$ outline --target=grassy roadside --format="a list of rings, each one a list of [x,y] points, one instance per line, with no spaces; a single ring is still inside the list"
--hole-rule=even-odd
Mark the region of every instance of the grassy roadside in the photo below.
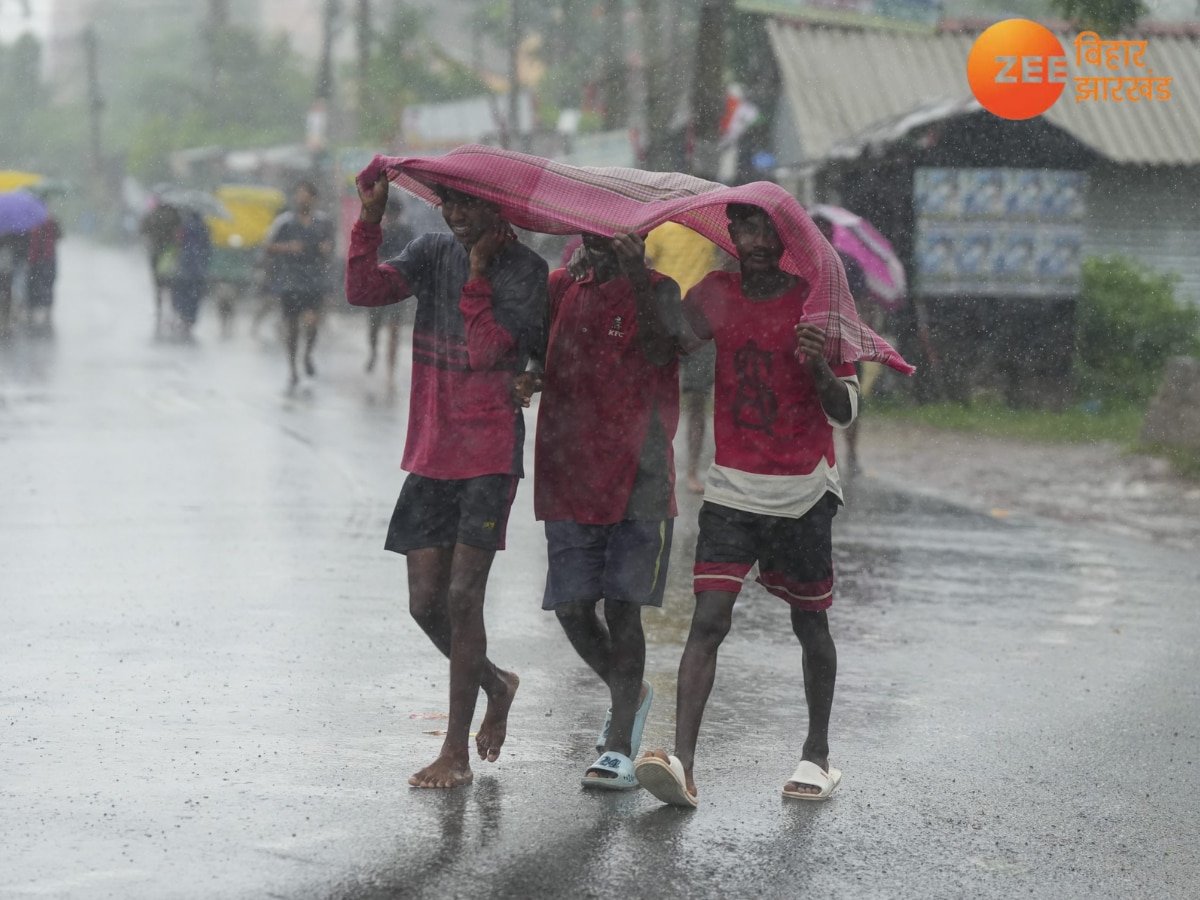
[[[943,403],[918,406],[871,404],[868,415],[884,420],[918,423],[940,429],[1044,443],[1076,443],[1108,441],[1131,447],[1135,445],[1144,415],[1144,409],[1134,405],[1103,409],[1097,412],[1088,412],[1078,406],[1059,413],[1035,410],[1015,410],[998,403],[976,402],[968,406],[951,403]]]
[[[915,423],[939,429],[1041,443],[1068,443],[1113,442],[1128,452],[1148,453],[1168,459],[1177,473],[1191,480],[1200,481],[1200,453],[1174,448],[1147,446],[1139,443],[1138,435],[1145,415],[1145,408],[1137,404],[1110,406],[1094,412],[1077,406],[1060,413],[1035,410],[1016,410],[994,402],[975,402],[968,406],[951,403],[911,406],[888,403],[871,403],[867,416],[884,421]]]

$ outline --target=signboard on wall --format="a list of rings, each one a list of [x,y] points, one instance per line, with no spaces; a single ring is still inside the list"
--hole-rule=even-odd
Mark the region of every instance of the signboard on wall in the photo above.
[[[914,211],[916,228],[914,294],[929,297],[1064,297],[1078,293],[1083,251],[1086,176],[1083,172],[1039,169],[991,169],[917,168],[914,177]]]

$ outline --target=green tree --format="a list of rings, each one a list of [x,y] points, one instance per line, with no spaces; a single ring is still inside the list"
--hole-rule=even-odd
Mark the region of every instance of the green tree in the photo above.
[[[0,156],[11,164],[36,169],[41,157],[36,125],[46,99],[46,90],[42,84],[40,72],[41,50],[39,42],[32,35],[24,34],[9,47],[0,47],[0,122],[4,123],[0,131]]]
[[[185,66],[146,63],[126,93],[134,100],[131,109],[114,110],[114,119],[129,117],[128,166],[131,173],[147,181],[166,179],[168,159],[172,151],[199,146],[255,147],[303,140],[305,115],[311,101],[311,80],[284,36],[266,42],[256,33],[231,25],[216,32],[211,45],[217,73],[215,86],[207,82],[200,52],[187,53],[193,64]],[[155,47],[144,59],[158,59]]]
[[[1088,258],[1084,263],[1081,295],[1078,310],[1077,335],[1078,373],[1082,389],[1092,396],[1110,400],[1141,401],[1151,397],[1157,386],[1166,361],[1171,355],[1195,353],[1200,322],[1200,309],[1180,304],[1175,297],[1176,275],[1159,275],[1127,257]]]
[[[426,37],[425,14],[405,6],[397,6],[385,28],[373,36],[367,68],[364,108],[360,110],[359,134],[366,143],[387,144],[395,139],[405,107],[417,103],[450,101],[486,93],[486,85],[475,73],[446,54]]]
[[[1150,10],[1142,0],[1049,0],[1051,8],[1080,29],[1096,31],[1103,36],[1111,36],[1124,29],[1134,26]]]

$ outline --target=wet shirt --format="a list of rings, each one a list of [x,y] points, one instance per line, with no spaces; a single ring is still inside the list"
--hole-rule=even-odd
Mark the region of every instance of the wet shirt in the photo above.
[[[564,268],[550,274],[548,346],[545,357],[544,387],[539,406],[535,458],[534,505],[538,520],[568,520],[584,524],[612,524],[627,519],[659,520],[675,516],[673,442],[679,418],[678,358],[674,355],[660,366],[646,358],[639,335],[636,299],[631,281],[623,275],[600,284],[592,275],[576,282]],[[650,273],[656,300],[670,331],[679,332],[670,322],[679,320],[679,296],[677,284],[657,272]]]
[[[352,230],[346,280],[347,297],[353,305],[379,307],[415,294],[417,305],[413,334],[413,362],[408,430],[402,468],[433,479],[461,479],[493,474],[523,474],[524,423],[522,413],[514,411],[510,396],[511,379],[526,368],[530,353],[541,346],[546,300],[547,264],[537,253],[518,243],[505,246],[494,259],[486,278],[471,279],[468,253],[451,234],[425,234],[412,241],[395,259],[380,265],[375,260],[382,234],[378,224],[356,222]]]
[[[273,253],[268,255],[272,288],[275,292],[296,291],[324,293],[328,288],[329,272],[327,255],[321,251],[321,243],[332,242],[334,234],[332,221],[322,212],[314,211],[309,222],[305,223],[293,211],[286,211],[276,218],[265,241],[265,245],[298,241],[305,247],[301,253]]]
[[[852,364],[834,366],[834,373],[851,387],[851,420],[833,423],[821,405],[814,380],[798,357],[794,327],[799,322],[808,287],[802,280],[781,296],[767,300],[748,300],[741,290],[741,273],[713,272],[694,287],[684,300],[684,317],[698,338],[714,340],[717,352],[714,409],[715,458],[706,482],[705,501],[762,514],[797,517],[807,512],[828,490],[841,497],[834,452],[833,427],[848,427],[857,411],[857,381]]]

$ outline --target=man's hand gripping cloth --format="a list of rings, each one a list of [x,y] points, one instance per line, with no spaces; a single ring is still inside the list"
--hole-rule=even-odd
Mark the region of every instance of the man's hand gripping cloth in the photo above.
[[[840,258],[798,202],[778,185],[761,181],[733,188],[678,173],[662,173],[623,168],[588,168],[571,166],[534,156],[484,146],[464,145],[441,157],[377,157],[358,175],[359,185],[371,185],[383,174],[395,185],[435,206],[440,202],[432,187],[437,184],[496,203],[504,220],[530,231],[553,234],[636,232],[643,235],[662,222],[673,221],[689,227],[733,254],[725,208],[730,203],[752,204],[766,210],[785,247],[781,268],[805,280],[810,290],[801,318],[822,328],[827,336],[826,354],[831,364],[874,360],[907,375],[915,369],[859,318]]]

